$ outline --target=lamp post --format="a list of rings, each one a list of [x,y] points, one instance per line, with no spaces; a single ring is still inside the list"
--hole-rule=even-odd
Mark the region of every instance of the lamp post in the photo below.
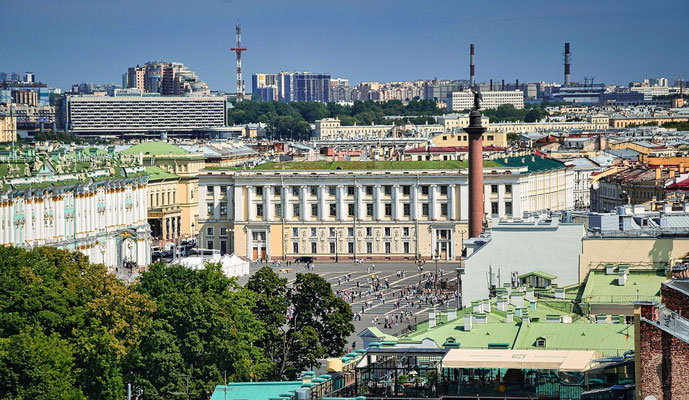
[[[339,235],[338,228],[335,228],[335,262],[337,263],[339,262],[338,251]]]
[[[462,276],[465,272],[465,269],[463,259],[461,259],[460,262],[460,267],[456,268],[457,278],[458,282],[457,289],[457,307],[458,311],[463,309],[462,298]]]
[[[435,262],[435,270],[434,283],[434,287],[436,295],[437,295],[438,291],[438,262],[440,258],[440,257],[439,253],[437,248],[436,251],[433,257],[433,259]]]
[[[421,289],[421,283],[422,277],[423,267],[425,264],[425,260],[422,260],[420,254],[417,254],[415,259],[415,263],[418,269],[419,275],[419,283],[417,291]]]

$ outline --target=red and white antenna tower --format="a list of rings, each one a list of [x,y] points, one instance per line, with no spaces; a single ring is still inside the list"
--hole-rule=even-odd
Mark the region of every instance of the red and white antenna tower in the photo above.
[[[236,57],[237,87],[237,100],[242,101],[244,97],[245,91],[244,82],[242,78],[241,52],[248,50],[247,48],[241,46],[241,27],[239,23],[236,26],[236,47],[229,49],[236,53]]]

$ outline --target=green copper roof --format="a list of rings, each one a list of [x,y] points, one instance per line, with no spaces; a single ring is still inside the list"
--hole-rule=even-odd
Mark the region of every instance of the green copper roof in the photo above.
[[[539,322],[540,323],[523,324],[515,343],[514,349],[537,349],[541,348],[552,350],[597,350],[604,355],[609,356],[634,347],[634,329],[632,324],[609,324],[577,323],[571,324]],[[540,338],[545,339],[545,347],[536,347],[536,341]]]
[[[618,279],[619,273],[615,273],[610,275],[606,275],[604,270],[591,270],[587,278],[581,301],[591,303],[628,303],[638,300],[651,300],[660,296],[660,287],[662,282],[666,280],[663,271],[649,270],[631,270],[627,276],[627,282],[622,286],[618,285]]]
[[[149,181],[152,182],[158,181],[166,179],[173,179],[178,178],[178,176],[163,169],[159,167],[155,166],[146,166],[146,173],[150,175]]]
[[[144,156],[149,155],[182,155],[189,153],[187,151],[177,146],[170,144],[166,142],[143,142],[122,151],[122,153],[127,155],[132,154],[137,155],[142,152]]]
[[[464,169],[468,167],[467,161],[451,160],[439,161],[298,161],[278,163],[267,163],[256,166],[254,170],[379,170],[431,170],[435,169],[442,170]],[[493,168],[508,167],[512,168],[527,167],[529,172],[535,172],[556,169],[565,169],[565,165],[561,162],[537,156],[533,157],[523,157],[501,158],[493,160],[483,160],[484,167]]]
[[[521,275],[517,278],[522,279],[531,276],[535,276],[543,278],[543,279],[552,280],[556,279],[556,276],[540,271],[533,271]]]
[[[212,395],[211,400],[268,400],[272,398],[278,398],[282,394],[301,387],[302,381],[287,381],[285,382],[252,382],[230,383],[227,385],[217,385]]]

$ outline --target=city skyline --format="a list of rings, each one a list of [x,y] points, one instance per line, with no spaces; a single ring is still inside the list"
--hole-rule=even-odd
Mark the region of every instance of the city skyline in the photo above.
[[[198,13],[180,13],[177,1],[163,2],[155,0],[140,4],[128,1],[105,4],[71,0],[72,7],[41,1],[26,4],[2,2],[7,17],[0,29],[0,35],[14,39],[5,43],[5,56],[0,71],[33,71],[42,82],[65,89],[78,82],[118,83],[128,67],[152,60],[180,61],[191,68],[214,90],[235,91],[235,55],[229,50],[234,44],[234,26],[239,18],[243,31],[243,44],[249,48],[244,55],[244,82],[250,81],[251,73],[287,70],[307,70],[347,78],[353,83],[364,81],[408,81],[420,79],[468,79],[469,43],[476,43],[476,75],[478,81],[493,79],[562,82],[563,42],[572,42],[572,81],[583,81],[584,76],[595,76],[596,82],[624,84],[652,76],[665,76],[671,81],[688,76],[681,67],[689,62],[689,55],[672,50],[681,47],[681,17],[686,8],[681,2],[663,2],[650,14],[644,2],[579,3],[576,8],[542,2],[512,3],[436,2],[433,7],[418,8],[411,2],[354,2],[331,4],[303,1],[289,4],[267,1],[260,7],[245,1],[208,1],[199,6]],[[663,26],[663,35],[635,28],[633,22],[641,14],[651,26]],[[32,28],[21,35],[14,35],[27,20],[23,16],[31,15]],[[176,34],[162,34],[170,29],[177,30]],[[54,21],[70,21],[56,27]],[[75,8],[79,10],[78,19],[73,16]]]

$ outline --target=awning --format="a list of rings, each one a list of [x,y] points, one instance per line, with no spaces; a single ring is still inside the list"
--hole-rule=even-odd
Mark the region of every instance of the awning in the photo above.
[[[590,368],[593,360],[600,358],[600,354],[594,351],[566,350],[512,350],[490,349],[483,350],[467,349],[450,349],[442,360],[442,368],[462,368],[541,369],[547,369],[577,372],[583,372]]]

